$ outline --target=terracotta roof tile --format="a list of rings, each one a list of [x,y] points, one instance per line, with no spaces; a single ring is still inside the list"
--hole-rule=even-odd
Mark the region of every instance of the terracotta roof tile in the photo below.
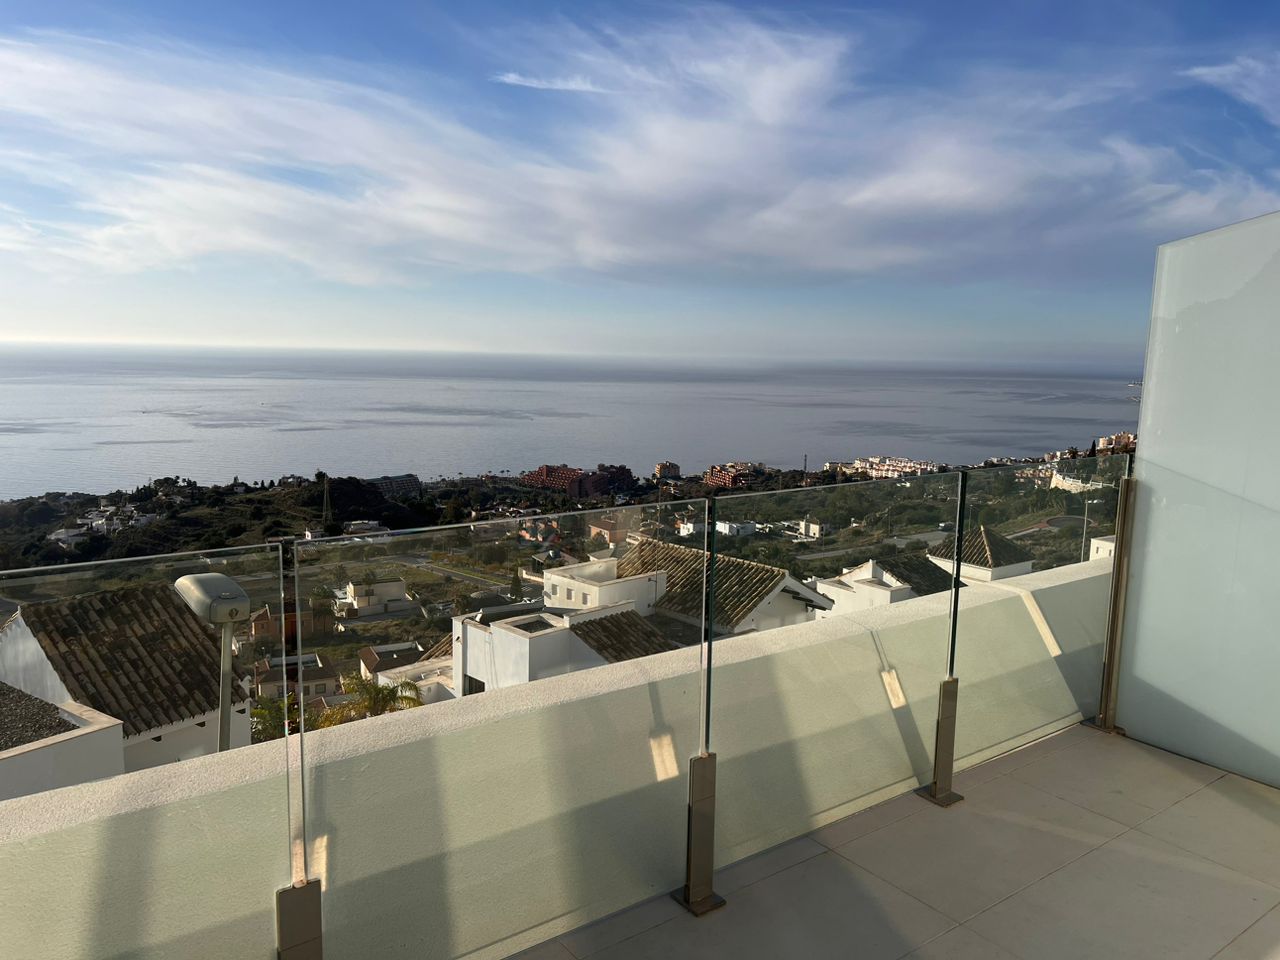
[[[579,622],[571,626],[572,633],[585,643],[608,662],[613,663],[679,649],[679,645],[667,639],[643,617],[633,610]]]
[[[981,525],[976,532],[970,530],[965,534],[961,560],[965,564],[992,569],[1031,561],[1033,557],[1031,553],[998,533]],[[929,555],[948,560],[954,557],[955,537],[951,536],[935,544],[928,549]]]
[[[155,585],[100,592],[66,599],[23,604],[18,612],[74,700],[121,720],[125,736],[133,736],[219,709],[220,637],[194,615],[171,587]],[[233,704],[249,698],[239,683],[232,690]],[[234,673],[241,681],[248,674],[237,664]]]
[[[706,554],[704,550],[643,538],[618,563],[618,577],[625,577],[662,570],[667,572],[666,591],[657,604],[657,609],[685,617],[702,618]],[[715,563],[715,620],[717,625],[732,629],[748,616],[786,578],[786,570],[725,555],[717,555]]]

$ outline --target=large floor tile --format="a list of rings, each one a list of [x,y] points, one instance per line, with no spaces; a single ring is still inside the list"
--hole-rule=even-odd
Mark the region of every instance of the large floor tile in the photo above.
[[[1229,774],[1200,790],[1142,824],[1141,831],[1258,879],[1280,886],[1280,790]]]
[[[1007,776],[972,788],[963,802],[947,809],[934,808],[837,848],[839,853],[956,920],[964,920],[1121,833],[1125,827]]]
[[[683,914],[685,909],[667,894],[648,900],[563,935],[560,940],[576,958],[584,958]]]
[[[1006,774],[1084,740],[1103,735],[1096,727],[1077,723],[1049,736],[1040,739],[975,766],[969,767],[955,774],[954,781],[957,787],[964,785],[973,786]]]
[[[911,953],[903,960],[1020,960],[1018,958],[964,926],[958,926]]]
[[[741,860],[716,872],[713,883],[714,890],[722,896],[727,896],[749,885],[812,857],[826,852],[827,848],[810,837],[800,837]]]
[[[1280,901],[1279,890],[1136,831],[1130,831],[968,921],[974,931],[1024,959],[1049,960],[1206,960]]]
[[[512,956],[508,960],[574,960],[574,955],[556,940],[551,940],[528,949]]]
[[[811,960],[857,956],[861,960],[889,960],[900,957],[948,929],[953,924],[947,918],[834,853],[824,853],[742,889],[722,909],[701,918],[679,917],[594,955],[601,960],[687,960],[801,957]]]
[[[907,817],[924,811],[929,803],[912,792],[891,799],[853,815],[827,825],[812,832],[810,837],[827,847],[833,849]]]
[[[1214,956],[1213,960],[1280,960],[1280,906],[1270,911]]]
[[[1221,776],[1222,771],[1120,736],[1094,736],[1011,771],[1010,776],[1129,826],[1135,826]]]

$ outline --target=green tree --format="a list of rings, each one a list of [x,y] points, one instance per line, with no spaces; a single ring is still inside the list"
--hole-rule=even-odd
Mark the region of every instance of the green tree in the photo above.
[[[351,700],[336,705],[322,712],[315,720],[315,727],[320,728],[329,727],[357,720],[421,706],[417,688],[412,682],[406,681],[393,686],[380,684],[376,679],[367,679],[358,673],[343,677],[342,686],[344,694],[352,696]]]
[[[520,600],[523,596],[523,583],[518,565],[513,568],[511,586],[511,594],[513,599]]]

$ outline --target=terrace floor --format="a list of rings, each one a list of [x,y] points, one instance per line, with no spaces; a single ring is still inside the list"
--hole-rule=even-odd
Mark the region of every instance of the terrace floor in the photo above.
[[[729,901],[723,909],[696,920],[667,897],[656,898],[521,953],[522,960],[604,960],[780,957],[937,960],[1141,960],[1147,958],[1253,960],[1280,959],[1280,791],[1123,737],[1078,726],[957,775],[956,787],[966,800],[948,810],[911,795],[902,796],[730,866],[719,873],[715,889]]]

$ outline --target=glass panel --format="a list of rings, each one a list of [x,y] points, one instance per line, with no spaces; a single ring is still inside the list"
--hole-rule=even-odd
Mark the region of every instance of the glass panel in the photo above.
[[[1123,454],[971,471],[968,479],[961,578],[964,583],[957,625],[957,675],[960,679],[956,750],[959,769],[1096,715],[1110,590],[1111,568],[1120,479],[1126,475],[1129,458]]]
[[[296,543],[296,593],[302,674],[291,681],[302,688],[309,871],[326,883],[326,950],[352,956],[390,919],[369,904],[398,901],[406,887],[433,892],[412,915],[396,910],[394,920],[408,942],[433,943],[443,954],[462,955],[498,940],[516,949],[682,883],[688,758],[698,751],[698,679],[704,573],[705,500],[488,520],[465,525]]]
[[[280,655],[281,554],[277,545],[26,569],[0,573],[0,680],[7,703],[0,732],[7,732],[6,748],[38,748],[44,757],[71,750],[85,762],[45,765],[54,780],[76,782],[172,763],[281,736],[283,721],[257,700],[256,677],[269,658]],[[225,732],[220,728],[223,644],[229,656],[232,682],[226,693],[229,707]],[[7,790],[21,792],[67,784],[6,781]]]
[[[957,511],[959,474],[931,474],[767,493],[718,497],[714,502],[714,619],[716,636],[712,666],[711,746],[717,755],[717,863],[724,865],[930,780],[938,686],[945,673],[951,579],[947,559],[933,555],[952,537]]]

